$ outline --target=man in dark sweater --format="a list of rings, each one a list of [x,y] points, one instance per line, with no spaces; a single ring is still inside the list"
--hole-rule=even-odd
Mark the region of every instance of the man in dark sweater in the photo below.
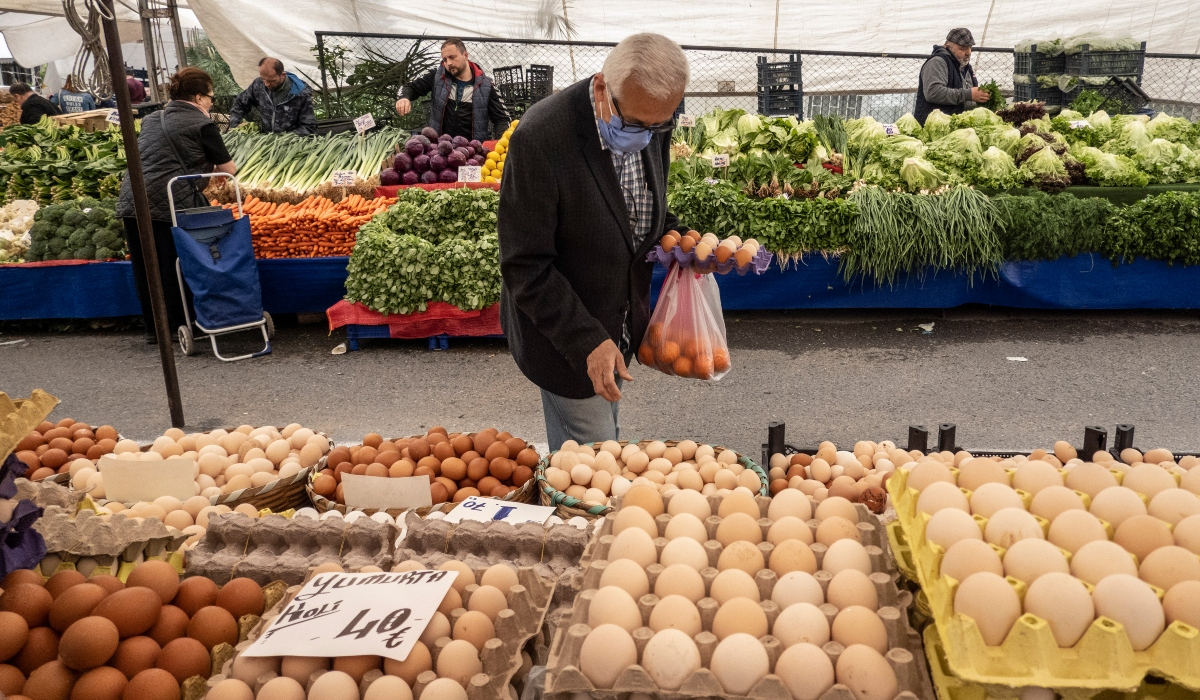
[[[447,39],[441,47],[441,66],[405,85],[400,90],[395,108],[401,117],[410,113],[413,101],[428,94],[432,94],[428,125],[440,134],[448,134],[482,142],[507,130],[510,120],[506,107],[491,81],[477,64],[470,61],[464,43],[458,39]],[[489,131],[489,124],[494,125],[494,131]]]
[[[229,114],[229,128],[234,128],[249,116],[252,109],[257,108],[259,112],[259,125],[261,133],[292,133],[296,135],[312,135],[316,132],[317,124],[314,112],[312,89],[295,75],[285,71],[283,63],[278,59],[266,57],[259,61],[259,78],[255,79],[248,88],[235,98]]]
[[[913,115],[923,126],[931,110],[937,109],[946,114],[954,114],[973,109],[977,104],[988,101],[988,93],[977,87],[978,82],[970,63],[974,41],[971,32],[965,28],[956,28],[949,32],[943,46],[934,46],[932,54],[922,67]]]
[[[54,104],[34,92],[30,86],[24,83],[14,83],[9,89],[10,94],[14,96],[21,107],[20,124],[37,124],[43,116],[54,116],[62,113]]]

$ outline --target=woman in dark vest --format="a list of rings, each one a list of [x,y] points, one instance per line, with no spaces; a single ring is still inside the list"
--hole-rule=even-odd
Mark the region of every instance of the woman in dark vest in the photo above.
[[[157,257],[167,309],[168,327],[172,329],[185,324],[184,308],[175,270],[177,255],[171,232],[171,211],[167,194],[167,183],[174,177],[215,171],[236,174],[237,166],[232,161],[217,127],[208,115],[213,103],[213,83],[211,77],[199,68],[189,67],[181,70],[172,77],[168,88],[171,100],[164,109],[142,119],[138,145],[150,210]],[[117,212],[123,221],[148,343],[156,341],[143,252],[138,233],[130,182],[127,174],[121,186]],[[176,209],[206,206],[208,202],[202,193],[207,181],[177,182],[174,189]]]

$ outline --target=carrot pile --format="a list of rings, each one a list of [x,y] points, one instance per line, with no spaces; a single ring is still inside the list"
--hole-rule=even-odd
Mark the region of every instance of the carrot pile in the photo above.
[[[309,197],[297,204],[264,202],[250,195],[243,203],[243,209],[251,218],[251,232],[255,254],[259,258],[300,258],[350,255],[354,247],[358,229],[375,215],[396,202],[394,198],[367,199],[354,193],[337,204],[322,196]],[[225,205],[233,209],[237,205]]]

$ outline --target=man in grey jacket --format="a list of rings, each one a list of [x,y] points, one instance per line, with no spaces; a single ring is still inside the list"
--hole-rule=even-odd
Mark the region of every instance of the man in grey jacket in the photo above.
[[[976,104],[986,102],[989,94],[978,87],[978,82],[970,63],[974,41],[971,32],[965,28],[956,28],[949,32],[943,45],[934,47],[931,57],[925,62],[921,70],[913,115],[923,126],[931,111],[937,109],[946,114],[955,114],[975,108]]]
[[[247,118],[253,108],[258,108],[260,130],[264,133],[278,133],[289,132],[300,136],[316,134],[317,124],[314,112],[312,89],[292,73],[285,72],[283,63],[276,58],[266,57],[259,62],[259,78],[255,79],[248,88],[236,97],[229,114],[229,128],[234,128]]]

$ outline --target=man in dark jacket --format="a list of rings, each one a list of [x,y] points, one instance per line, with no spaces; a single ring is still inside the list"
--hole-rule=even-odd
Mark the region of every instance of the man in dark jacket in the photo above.
[[[687,231],[666,207],[666,182],[673,117],[689,79],[687,57],[673,41],[658,34],[634,34],[613,48],[601,72],[533,105],[510,138],[510,149],[501,189],[498,224],[502,280],[501,321],[517,366],[541,391],[549,448],[554,451],[567,439],[585,442],[619,439],[618,410],[622,381],[633,380],[626,367],[640,344],[650,319],[650,284],[653,265],[645,259],[665,230]]]
[[[62,113],[53,103],[34,92],[30,86],[24,83],[15,83],[9,87],[10,94],[14,96],[21,107],[20,124],[37,124],[43,116],[54,116]]]
[[[498,136],[508,129],[510,118],[503,101],[491,81],[477,64],[470,61],[464,43],[458,39],[447,39],[441,47],[442,62],[440,67],[401,87],[395,107],[398,114],[404,116],[411,111],[413,101],[432,92],[428,125],[440,134],[446,134],[482,141],[488,140],[491,134]],[[494,131],[489,132],[489,123],[494,124]]]
[[[931,110],[937,109],[946,114],[954,114],[973,109],[977,104],[988,101],[988,93],[978,87],[978,82],[970,62],[975,39],[967,28],[956,28],[949,32],[943,46],[934,46],[932,55],[924,64],[921,70],[913,115],[923,126]]]
[[[259,63],[259,77],[235,99],[229,115],[229,128],[234,128],[248,116],[252,108],[257,108],[260,114],[259,121],[262,133],[274,133],[289,132],[298,135],[311,135],[315,133],[317,125],[313,108],[312,89],[293,74],[285,72],[283,63],[276,58],[265,57]]]

